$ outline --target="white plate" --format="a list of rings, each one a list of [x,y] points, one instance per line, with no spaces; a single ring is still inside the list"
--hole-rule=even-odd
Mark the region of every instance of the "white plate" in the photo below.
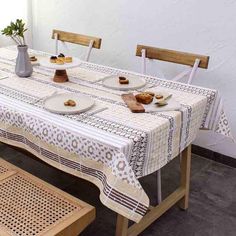
[[[121,84],[119,83],[119,75],[113,75],[115,76],[110,76],[107,78],[103,80],[103,86],[104,86],[111,89],[125,91],[129,90],[133,90],[141,88],[145,86],[146,85],[146,81],[143,79],[137,76],[121,75],[120,76],[124,76],[125,77],[129,80],[129,84]]]
[[[77,58],[73,58],[71,63],[66,63],[62,65],[57,65],[56,63],[52,63],[50,62],[50,58],[42,58],[40,61],[40,65],[47,68],[51,69],[60,70],[65,70],[67,69],[76,67],[80,65],[82,61]]]
[[[54,113],[61,114],[72,114],[81,113],[86,111],[90,109],[94,104],[95,103],[94,100],[87,96],[83,95],[79,95],[71,93],[67,93],[63,94],[60,94],[54,95],[44,100],[44,108],[49,111]],[[70,99],[73,100],[76,102],[76,106],[75,107],[65,106],[64,103],[65,102]]]

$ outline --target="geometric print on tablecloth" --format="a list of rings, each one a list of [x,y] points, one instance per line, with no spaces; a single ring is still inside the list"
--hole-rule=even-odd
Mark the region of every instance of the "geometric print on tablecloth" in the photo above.
[[[87,116],[86,114],[77,115],[75,116],[71,115],[65,116],[78,121],[98,128],[112,133],[132,140],[133,144],[131,154],[129,158],[129,163],[137,178],[142,177],[143,175],[143,171],[145,159],[147,153],[146,150],[148,143],[148,137],[147,133],[146,133],[141,130],[134,129],[109,120],[93,117],[95,116]],[[150,113],[151,115],[161,117],[166,119],[169,121],[170,125],[168,140],[167,153],[167,162],[171,161],[172,155],[172,145],[174,129],[174,120],[172,116],[165,115],[161,113]],[[31,77],[27,79],[33,80],[32,79],[38,82],[50,85],[61,89],[65,89],[71,92],[77,92],[77,90],[70,88],[66,88],[62,85],[53,83],[52,81],[47,81]],[[125,106],[125,103],[117,102],[113,100],[93,95],[96,98],[109,103],[122,106]],[[38,101],[38,102],[32,105],[42,108],[42,101]],[[93,119],[93,121],[90,120]]]
[[[131,139],[134,143],[133,148],[129,162],[137,178],[142,177],[143,175],[143,171],[144,163],[146,155],[147,140],[148,136],[146,133],[141,130],[134,129],[120,124],[113,121],[107,120],[103,118],[96,118],[96,116],[88,116],[84,120],[83,115],[79,116],[78,115],[74,116],[73,115],[67,116],[66,117],[85,123],[91,126],[94,126],[98,128],[115,134],[121,136]],[[159,112],[157,113],[150,113],[150,115],[156,116],[164,118],[168,120],[170,124],[170,128],[168,140],[168,154],[167,158],[170,162],[172,155],[172,142],[173,138],[174,120],[172,116],[165,115]],[[42,83],[46,83],[58,88],[67,90],[71,92],[77,92],[77,90],[70,88],[66,88],[59,84],[56,84],[50,81],[46,81],[39,79],[33,78],[38,81]],[[105,102],[109,102],[110,104],[117,105],[125,107],[126,106],[124,103],[118,102],[108,98],[100,97],[96,95],[91,96],[95,98]],[[131,135],[127,132],[128,130],[133,132]],[[95,119],[91,122],[86,119]],[[83,92],[80,94],[90,95],[92,94],[87,94]],[[120,129],[117,132],[116,129],[118,128]]]
[[[77,116],[69,115],[64,115],[67,117],[98,128],[106,131],[132,140],[134,145],[133,144],[133,148],[129,162],[135,174],[138,178],[143,176],[143,170],[146,153],[147,141],[148,135],[144,132],[142,130],[134,129],[130,127],[122,125],[113,121],[107,120],[103,118],[97,118],[95,114],[95,116],[88,116],[85,114],[81,114],[80,116],[76,115]],[[151,115],[164,118],[168,120],[170,124],[170,128],[168,140],[168,154],[167,158],[170,162],[172,155],[172,145],[174,124],[174,120],[172,116],[165,115],[159,112],[157,113],[149,113]],[[77,90],[70,88],[66,88],[61,85],[56,84],[50,81],[46,81],[39,79],[35,78],[38,82],[50,84],[50,85],[58,88],[67,90],[71,92],[77,92]],[[109,102],[111,104],[126,107],[125,103],[118,102],[111,99],[106,98],[93,95],[91,96],[95,98],[105,102]],[[83,92],[80,94],[90,95],[92,94],[87,94]],[[130,131],[133,134],[129,134]]]
[[[88,95],[93,98],[96,99],[116,105],[123,105],[124,107],[124,104],[118,101],[115,101],[111,99],[103,97],[96,96],[96,94],[90,94],[83,92],[77,90],[69,87],[64,87],[63,84],[54,83],[53,81],[47,81],[40,79],[37,78],[32,75],[31,77],[23,78],[26,79],[31,80],[45,84],[52,86],[59,89],[66,90],[69,92],[74,93],[79,93],[84,95]],[[43,73],[38,70],[35,73],[43,75],[48,77],[50,72],[46,69],[43,70],[48,73]],[[5,72],[15,74],[13,66],[12,69],[4,69]],[[40,101],[39,98],[36,99],[39,104],[35,105],[39,107],[40,107],[40,102],[42,105],[42,98]],[[2,63],[4,64],[8,64],[8,65],[10,64],[6,62],[10,60],[6,60]],[[106,90],[98,89],[105,92],[107,92],[107,88]],[[28,95],[26,96],[30,96],[32,95]],[[117,95],[116,93],[113,94]],[[83,86],[85,86],[84,84]],[[6,93],[5,95],[7,95]],[[29,103],[31,103],[30,101]]]
[[[216,98],[217,94],[217,92],[212,90],[206,89],[200,87],[190,86],[187,84],[180,83],[166,80],[150,76],[143,75],[139,74],[137,74],[138,76],[143,78],[149,83],[153,85],[168,88],[177,90],[185,92],[204,96],[207,98],[207,102],[205,110],[201,124],[201,127],[205,127],[206,119],[210,110],[210,109]],[[98,65],[89,63],[87,62],[83,62],[80,66],[80,67],[96,71],[107,74],[121,74],[134,75],[135,73],[112,68]]]
[[[80,158],[87,158],[104,164],[112,169],[112,173],[120,179],[136,187],[141,188],[140,184],[137,180],[132,169],[131,168],[124,155],[124,154],[113,148],[105,145],[103,143],[84,137],[79,136],[60,127],[44,121],[37,117],[23,113],[21,113],[7,107],[0,106],[0,121],[4,122],[6,130],[11,127],[16,127],[22,130],[24,135],[24,131],[31,134],[35,137],[47,143],[65,150],[72,153],[78,154],[78,163]]]
[[[186,84],[165,80],[150,76],[142,75],[138,74],[138,76],[143,78],[149,83],[153,85],[177,90],[181,91],[195,94],[200,95],[207,97],[207,102],[205,110],[200,127],[203,128],[205,127],[206,120],[211,107],[216,98],[217,94],[217,92],[212,90],[206,89],[200,87],[190,86]],[[87,62],[83,62],[80,66],[81,68],[85,68],[94,71],[96,71],[107,74],[125,74],[134,75],[135,73],[118,69],[103,66],[89,63]],[[65,89],[71,92],[78,92],[78,91],[71,88],[67,88],[63,87],[63,85],[53,83],[50,81],[43,81],[39,79],[31,77],[27,79],[33,79],[39,82],[43,82],[43,83],[52,85],[55,87],[62,89]],[[97,99],[103,100],[103,101],[111,103],[118,105],[121,105],[122,103],[114,101],[113,100],[99,97],[98,96],[89,94],[91,96]],[[45,68],[45,72],[50,73]],[[13,73],[15,72],[13,71],[7,71]],[[40,74],[39,70],[36,72]],[[49,75],[47,74],[41,73],[44,75]],[[86,96],[86,93],[82,93],[85,94]],[[90,83],[92,82],[87,82]]]
[[[148,76],[140,75],[138,76],[145,78],[147,82],[152,84],[156,86],[160,86],[173,89],[200,95],[207,97],[207,104],[201,125],[201,127],[204,127],[207,116],[211,106],[214,101],[216,96],[216,92],[211,90],[206,89],[192,86],[189,86],[185,84],[180,83],[176,83],[172,81],[169,81]],[[147,145],[147,134],[141,134],[139,142],[141,143],[136,142],[136,145],[134,145],[133,150],[137,150],[137,146],[139,148],[138,151],[134,152],[133,157],[130,158],[130,164],[135,172],[136,176],[138,177],[142,176],[142,169],[145,156],[145,141]],[[79,66],[90,70],[104,73],[109,74],[121,74],[119,73],[128,74],[135,74],[129,72],[107,67],[105,67],[84,62]],[[172,117],[164,117],[169,120],[170,124],[170,133],[168,139],[168,160],[172,159],[171,158],[171,154],[172,148],[171,146],[172,142],[172,137],[173,129],[172,125],[173,121],[172,122]],[[78,91],[70,88],[66,88],[58,84],[54,84],[50,81],[46,81],[35,78],[28,78],[33,79],[37,81],[52,85],[59,88],[67,90],[71,92],[78,92]],[[188,106],[187,109],[188,112],[187,119],[188,124],[187,125],[185,139],[185,145],[188,141],[189,126],[191,115],[191,107]],[[103,101],[118,105],[124,106],[124,104],[110,99],[103,98],[93,95],[97,99],[103,100]],[[227,136],[231,132],[225,127],[220,129],[221,124],[219,123],[218,132],[227,132]],[[39,103],[34,105],[40,107]],[[84,120],[80,120],[80,122],[84,122]],[[49,71],[44,71],[49,74]],[[138,155],[134,154],[138,152]],[[48,75],[47,73],[43,75]]]
[[[143,165],[146,153],[147,141],[147,133],[141,130],[130,127],[124,125],[104,118],[98,117],[95,114],[94,116],[88,115],[84,113],[79,116],[70,115],[66,115],[66,117],[79,121],[82,123],[116,135],[132,140],[133,144],[130,158],[129,159],[129,164],[134,172],[136,177],[138,177],[142,176],[143,172]]]
[[[231,133],[231,131],[228,120],[224,111],[222,110],[218,124],[215,130],[216,133],[222,134],[231,138],[235,141]]]
[[[133,143],[131,154],[129,158],[129,163],[137,178],[141,177],[143,176],[144,160],[145,162],[147,144],[148,140],[148,135],[144,131],[135,129],[103,118],[99,118],[95,116],[88,115],[85,113],[77,115],[65,115],[65,117],[69,118],[88,125],[98,128],[125,138],[132,139]],[[172,160],[171,159],[172,153],[173,126],[174,122],[173,117],[165,115],[159,113],[157,114],[152,114],[169,120],[170,124],[170,131],[168,139],[168,161]],[[28,103],[39,108],[43,108],[42,100],[37,99],[27,94],[28,99],[32,98]],[[45,81],[38,79],[34,79],[39,82],[48,84],[56,87],[65,88],[61,85],[57,85],[50,81]],[[103,98],[96,96],[96,98],[99,98],[104,101],[105,100],[110,102],[110,103],[118,105],[117,103],[120,105],[125,106],[123,103],[116,102],[112,100]],[[76,90],[71,89],[70,88],[71,92],[75,92]],[[19,92],[16,92],[18,97]],[[31,79],[33,78],[28,78]]]
[[[130,127],[121,125],[122,124],[117,123],[101,118],[100,119],[93,116],[89,116],[81,114],[76,116],[70,115],[64,115],[67,117],[78,121],[98,128],[115,134],[127,138],[131,139],[133,141],[133,145],[131,155],[129,159],[129,163],[132,168],[134,172],[136,177],[138,178],[143,176],[143,170],[146,153],[148,135],[141,130],[134,129]],[[173,137],[174,121],[173,117],[159,113],[150,113],[151,115],[161,117],[166,119],[170,122],[170,127],[168,139],[168,152],[167,161],[170,162],[172,155],[172,143]],[[31,80],[33,79],[38,82],[50,85],[57,88],[67,90],[71,92],[79,92],[72,88],[66,88],[62,85],[53,83],[52,81],[47,81],[32,77],[27,78]],[[102,101],[111,103],[112,105],[127,106],[123,103],[119,102],[106,98],[97,96],[94,93],[93,97]],[[42,108],[43,105],[42,100],[38,100],[37,103],[31,105],[33,105]],[[82,92],[80,93],[91,96],[91,94],[87,94]],[[88,120],[95,119],[91,122]]]
[[[2,87],[0,83],[0,94],[7,96],[16,100],[24,102],[28,104],[31,104],[37,102],[38,98],[32,95],[28,95],[20,91],[17,91],[8,87],[3,86]]]
[[[184,147],[186,147],[188,143],[189,134],[190,126],[191,119],[192,113],[192,107],[187,105],[181,105],[182,107],[182,112],[186,112],[187,113],[186,117],[187,116],[186,126],[184,138]]]
[[[186,92],[204,96],[207,97],[207,102],[205,110],[201,124],[201,128],[207,127],[206,126],[206,120],[209,113],[211,107],[216,98],[217,94],[217,91],[212,90],[203,88],[181,83],[166,80],[150,76],[143,75],[136,73],[122,70],[118,69],[94,64],[87,62],[82,62],[80,66],[82,68],[88,69],[92,71],[96,71],[101,73],[110,74],[128,74],[133,75],[135,74],[143,78],[149,83],[158,86],[169,88]],[[36,53],[40,53],[42,54],[42,52],[38,52],[33,50],[35,54]],[[11,62],[12,61],[4,58],[5,61],[7,61]],[[17,50],[14,48],[9,47],[11,48],[8,49],[13,50]],[[48,55],[44,53],[43,53],[44,55]],[[39,73],[41,72],[36,72]]]

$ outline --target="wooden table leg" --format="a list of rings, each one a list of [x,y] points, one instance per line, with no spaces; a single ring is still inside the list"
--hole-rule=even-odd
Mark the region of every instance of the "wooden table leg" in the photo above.
[[[136,236],[145,230],[148,226],[154,222],[174,205],[179,202],[180,207],[185,210],[188,208],[189,194],[190,177],[191,159],[191,145],[189,145],[183,152],[181,160],[181,175],[180,186],[172,193],[156,206],[150,208],[146,215],[141,219],[139,223],[135,223],[128,228],[128,219],[118,214],[117,220],[116,231],[116,236]]]
[[[181,209],[185,210],[188,208],[189,202],[189,197],[190,179],[191,161],[191,145],[190,145],[182,152],[181,165],[181,187],[185,188],[185,195],[183,199],[181,199],[180,203],[179,201],[179,205]]]
[[[161,169],[160,169],[156,172],[157,184],[157,204],[160,204],[162,200],[162,193],[161,178]]]
[[[117,217],[116,232],[116,236],[127,236],[128,230],[128,222],[129,220],[123,216],[118,214],[117,213]]]

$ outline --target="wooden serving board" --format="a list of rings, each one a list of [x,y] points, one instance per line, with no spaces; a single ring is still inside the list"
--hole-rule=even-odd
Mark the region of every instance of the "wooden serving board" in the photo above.
[[[124,101],[128,107],[131,111],[131,112],[136,113],[144,113],[145,111],[145,110],[142,104],[138,102],[137,101],[135,97],[132,93],[128,94],[122,94],[121,96]]]

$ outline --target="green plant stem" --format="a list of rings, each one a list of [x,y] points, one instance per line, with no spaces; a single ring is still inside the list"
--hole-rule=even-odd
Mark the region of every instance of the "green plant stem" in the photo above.
[[[22,41],[20,36],[16,35],[15,34],[15,38],[17,38],[17,40],[18,40],[20,45],[23,45]]]
[[[18,45],[19,45],[19,42],[12,36],[10,36],[13,41]]]
[[[21,20],[23,19],[17,19],[15,23],[14,22],[10,22],[10,24],[1,31],[2,34],[6,36],[11,37],[12,40],[18,45],[26,45],[25,42],[24,34],[27,29],[25,27],[25,23]]]

